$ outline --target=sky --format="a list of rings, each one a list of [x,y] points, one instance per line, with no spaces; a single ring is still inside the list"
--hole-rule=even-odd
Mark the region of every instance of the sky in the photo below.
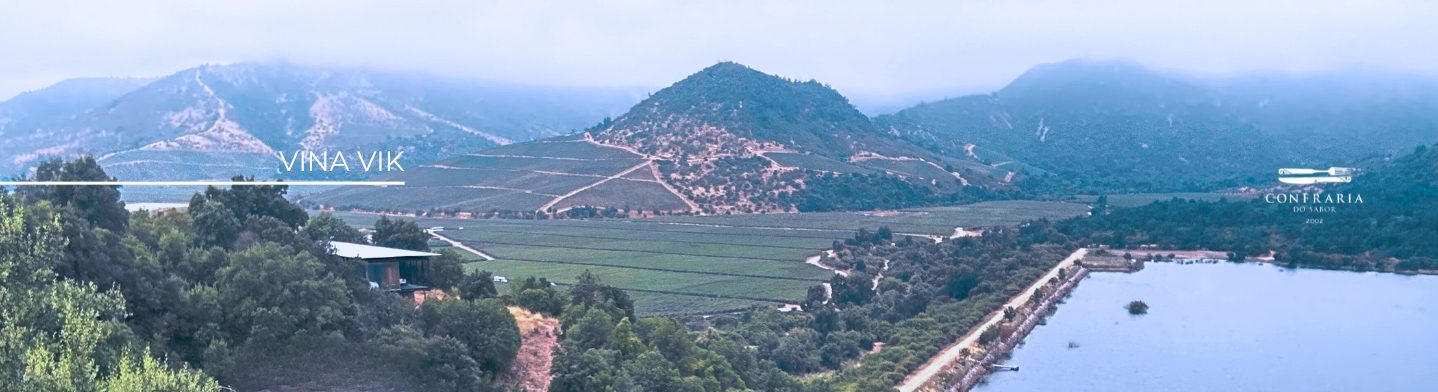
[[[1160,69],[1218,75],[1255,71],[1307,72],[1362,67],[1438,74],[1438,1],[1291,1],[1215,0],[1174,3],[1159,1],[751,1],[747,0],[647,1],[395,1],[383,0],[309,1],[49,0],[0,3],[0,100],[76,76],[160,76],[202,64],[266,61],[410,71],[520,84],[658,89],[719,60],[736,61],[769,73],[825,82],[851,97],[878,102],[888,99],[932,98],[997,89],[1033,65],[1075,58],[1131,60]]]

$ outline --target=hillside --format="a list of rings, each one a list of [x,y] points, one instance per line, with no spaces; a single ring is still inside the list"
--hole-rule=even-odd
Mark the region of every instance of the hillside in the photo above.
[[[101,90],[89,99],[62,99],[68,106],[31,110],[27,118],[41,118],[47,121],[17,121],[4,129],[7,143],[0,147],[0,155],[11,157],[0,164],[0,172],[19,173],[45,155],[64,156],[88,153],[98,156],[111,174],[122,179],[189,179],[226,178],[239,173],[273,178],[278,164],[274,153],[298,150],[405,150],[408,162],[429,162],[468,151],[559,134],[590,124],[630,102],[627,95],[611,91],[518,87],[404,74],[344,69],[329,69],[282,64],[241,63],[233,65],[196,67],[130,88]],[[14,99],[0,107],[20,106],[32,96],[59,95],[77,81],[70,81]]]
[[[36,129],[54,125],[74,118],[143,86],[153,80],[140,78],[79,78],[62,81],[43,89],[23,93],[0,103],[0,136],[20,134]]]
[[[1334,72],[1300,76],[1275,74],[1248,75],[1210,84],[1224,99],[1233,117],[1253,124],[1266,134],[1292,144],[1303,158],[1328,160],[1317,164],[1343,163],[1360,160],[1377,155],[1397,155],[1407,153],[1417,146],[1438,142],[1438,78],[1392,73],[1354,71],[1345,73]]]
[[[836,91],[815,81],[800,82],[769,75],[735,63],[718,63],[657,92],[621,116],[577,134],[490,149],[449,159],[389,178],[407,181],[407,187],[382,189],[341,189],[305,199],[325,206],[395,211],[438,210],[450,212],[536,211],[552,213],[590,206],[656,213],[677,212],[738,213],[890,208],[961,198],[974,193],[1006,188],[1010,173],[969,161],[935,154],[880,130]]]
[[[1132,63],[1076,61],[1036,66],[994,94],[961,97],[919,105],[875,120],[881,125],[933,150],[951,154],[965,154],[992,166],[1041,175],[1025,185],[1032,189],[1059,192],[1201,191],[1243,185],[1261,185],[1275,168],[1285,165],[1346,165],[1370,156],[1397,153],[1438,139],[1438,101],[1430,88],[1435,81],[1414,77],[1375,77],[1348,74],[1316,76],[1249,75],[1221,80],[1200,80],[1163,74]]]
[[[1272,154],[1273,141],[1250,125],[1226,118],[1221,100],[1200,86],[1172,79],[1131,64],[1076,61],[1035,67],[995,94],[963,97],[916,106],[878,120],[893,130],[939,151],[968,154],[993,166],[1030,165],[1019,171],[1052,174],[1042,178],[1044,187],[1068,191],[1178,191],[1237,185],[1236,180],[1270,171],[1285,157]]]

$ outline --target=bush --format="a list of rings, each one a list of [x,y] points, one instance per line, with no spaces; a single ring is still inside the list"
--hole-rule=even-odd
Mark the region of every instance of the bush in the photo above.
[[[1149,305],[1144,302],[1140,300],[1134,300],[1127,305],[1127,309],[1131,315],[1142,315],[1148,313]]]

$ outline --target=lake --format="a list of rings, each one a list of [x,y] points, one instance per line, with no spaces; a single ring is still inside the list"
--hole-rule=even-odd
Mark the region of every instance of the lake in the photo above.
[[[1005,364],[1020,366],[1019,372],[995,372],[976,392],[1043,391],[1438,391],[1438,277],[1302,269],[1292,270],[1261,264],[1196,264],[1150,263],[1138,273],[1095,273],[1081,283],[1045,325],[1036,328]],[[1131,317],[1124,306],[1135,298],[1150,304],[1149,314]]]

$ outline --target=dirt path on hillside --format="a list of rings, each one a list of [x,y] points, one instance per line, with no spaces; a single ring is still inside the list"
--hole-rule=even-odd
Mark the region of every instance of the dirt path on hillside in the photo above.
[[[701,209],[699,205],[684,195],[676,188],[670,184],[663,177],[657,165],[650,161],[649,167],[652,174],[658,184],[685,203],[690,212],[697,213],[701,211]]]
[[[565,199],[579,193],[593,188],[608,182],[612,180],[620,178],[630,173],[645,167],[651,164],[648,160],[615,174],[605,177],[600,180],[585,186],[577,188],[557,197],[539,208],[538,211],[546,211]]]
[[[909,376],[905,380],[897,389],[902,392],[912,392],[926,384],[936,375],[958,358],[964,349],[973,347],[977,342],[982,332],[1002,321],[1004,313],[1003,308],[1009,307],[1018,308],[1027,303],[1036,290],[1051,279],[1056,278],[1060,270],[1073,265],[1075,261],[1082,259],[1087,253],[1087,248],[1080,248],[1064,259],[1025,289],[1005,303],[1003,307],[994,311],[985,321],[971,329],[954,343],[945,348],[940,354],[930,359],[917,371]]]
[[[495,257],[486,253],[468,246],[459,241],[453,239],[440,234],[439,232],[431,229],[425,229],[425,232],[432,236],[448,243],[452,246],[472,253],[486,261],[492,261],[496,259]]]
[[[507,308],[515,318],[521,334],[521,345],[514,362],[506,376],[510,384],[531,392],[543,392],[548,390],[552,377],[553,350],[559,346],[560,320],[517,307],[511,306]]]
[[[879,272],[874,276],[872,280],[871,291],[877,292],[877,288],[880,282],[883,278],[885,272],[889,269],[890,263],[890,259],[883,259],[883,265]]]

